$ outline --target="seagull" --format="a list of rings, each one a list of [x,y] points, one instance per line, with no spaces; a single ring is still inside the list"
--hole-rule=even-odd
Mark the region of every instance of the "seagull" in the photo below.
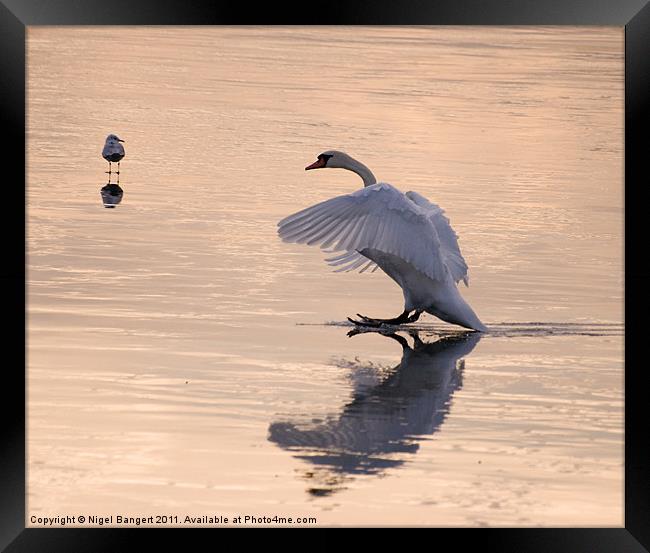
[[[110,185],[111,176],[112,162],[118,162],[117,178],[117,182],[119,185],[119,175],[120,173],[119,168],[120,162],[125,155],[124,147],[120,143],[124,141],[114,134],[109,134],[106,139],[102,154],[103,158],[109,162],[109,183]]]
[[[390,184],[377,181],[369,168],[342,151],[330,150],[320,154],[315,162],[304,169],[309,170],[327,168],[343,168],[354,172],[362,178],[365,187],[350,194],[334,197],[286,217],[278,223],[278,234],[284,242],[320,245],[321,249],[331,248],[329,252],[343,252],[326,260],[331,265],[347,271],[362,267],[360,273],[371,267],[380,268],[403,289],[404,311],[397,317],[386,319],[372,318],[357,314],[361,320],[347,319],[356,325],[367,326],[398,325],[417,321],[424,311],[444,321],[477,331],[486,332],[487,328],[460,294],[457,285],[461,280],[468,286],[468,267],[459,249],[458,238],[442,209],[416,192],[402,192]]]

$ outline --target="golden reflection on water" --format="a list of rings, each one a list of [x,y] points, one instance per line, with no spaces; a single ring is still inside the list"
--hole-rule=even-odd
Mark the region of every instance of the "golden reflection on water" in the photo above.
[[[285,28],[31,27],[28,31],[28,245],[28,514],[48,515],[88,508],[101,513],[229,513],[315,515],[321,524],[540,525],[622,525],[623,407],[622,319],[623,235],[623,28],[598,27]],[[392,317],[401,309],[401,293],[384,274],[331,273],[319,251],[278,241],[275,222],[291,212],[361,186],[355,175],[339,171],[303,171],[317,153],[330,148],[345,150],[367,164],[380,180],[420,192],[447,211],[470,267],[471,286],[461,291],[482,319],[497,330],[462,356],[462,382],[438,396],[392,388],[405,350],[396,341],[374,334],[348,339],[346,326],[322,326],[358,312]],[[112,131],[125,139],[119,205],[105,210],[99,191],[107,182],[100,147]],[[313,459],[365,455],[387,466],[378,472],[336,469]],[[389,388],[406,409],[386,421]],[[428,318],[420,332],[449,329]],[[106,63],[108,51],[120,64]]]

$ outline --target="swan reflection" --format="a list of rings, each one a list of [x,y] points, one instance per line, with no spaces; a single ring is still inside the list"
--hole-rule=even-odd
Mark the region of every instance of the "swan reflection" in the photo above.
[[[368,372],[373,373],[374,385],[358,385],[350,402],[344,406],[340,414],[329,416],[317,422],[281,421],[272,423],[269,428],[269,440],[288,450],[296,452],[296,457],[314,465],[302,475],[314,482],[308,491],[314,495],[327,495],[343,487],[344,482],[356,474],[380,474],[389,468],[400,466],[407,460],[405,454],[414,454],[419,448],[418,437],[434,434],[448,416],[452,394],[462,386],[463,357],[469,354],[481,338],[479,332],[467,332],[445,337],[432,342],[423,342],[415,330],[409,333],[413,341],[412,347],[406,338],[397,334],[386,334],[370,330],[353,329],[348,335],[352,336],[373,331],[396,341],[402,346],[402,358],[400,363],[392,369],[381,371],[372,366],[355,368],[355,376],[368,376]]]
[[[113,183],[105,185],[101,188],[100,192],[103,204],[105,208],[113,208],[120,203],[123,197],[123,190],[118,184]]]

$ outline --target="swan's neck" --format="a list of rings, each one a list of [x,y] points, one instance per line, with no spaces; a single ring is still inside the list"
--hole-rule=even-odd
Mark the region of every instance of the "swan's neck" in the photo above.
[[[343,168],[347,169],[354,172],[359,175],[362,179],[364,183],[364,187],[376,184],[376,179],[370,169],[360,162],[351,158],[350,159]]]

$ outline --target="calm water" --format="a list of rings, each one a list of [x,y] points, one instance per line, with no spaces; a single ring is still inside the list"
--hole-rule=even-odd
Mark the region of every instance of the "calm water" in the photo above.
[[[610,27],[512,28],[262,28],[32,27],[28,29],[28,345],[28,517],[66,515],[219,515],[312,516],[323,525],[376,524],[531,526],[623,526],[623,29]],[[471,285],[461,292],[493,333],[467,336],[427,315],[408,333],[389,336],[367,331],[348,337],[347,315],[396,316],[403,307],[401,290],[383,273],[332,273],[319,249],[281,243],[275,222],[292,212],[362,186],[357,176],[344,170],[303,171],[321,150],[343,149],[369,166],[379,179],[422,194],[447,210],[470,268]],[[101,149],[109,132],[125,139],[121,203],[106,210],[99,190],[107,183]]]

